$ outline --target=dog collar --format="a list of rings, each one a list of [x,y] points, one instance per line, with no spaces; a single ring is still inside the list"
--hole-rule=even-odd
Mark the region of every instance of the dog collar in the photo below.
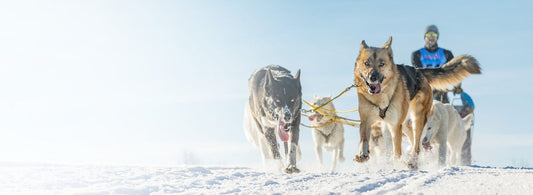
[[[390,105],[389,103],[389,106],[385,107],[387,108],[382,109],[378,107],[380,111],[379,115],[383,120],[386,116],[386,113]]]

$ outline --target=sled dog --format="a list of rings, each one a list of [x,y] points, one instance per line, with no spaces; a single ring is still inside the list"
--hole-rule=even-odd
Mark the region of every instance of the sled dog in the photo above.
[[[361,43],[354,70],[355,84],[359,86],[357,90],[358,96],[359,114],[361,119],[359,153],[354,157],[354,161],[361,163],[369,160],[369,139],[372,125],[382,121],[390,131],[393,144],[394,159],[399,160],[401,156],[402,130],[402,125],[409,114],[413,125],[413,131],[408,134],[414,146],[411,152],[411,157],[407,164],[410,169],[417,169],[417,160],[420,149],[420,139],[424,125],[429,117],[433,99],[432,94],[432,88],[443,90],[450,86],[459,84],[463,79],[471,74],[477,74],[481,72],[480,68],[475,58],[467,55],[461,55],[451,60],[440,68],[426,69],[416,69],[412,66],[396,65],[393,60],[393,54],[391,46],[392,38],[391,36],[384,46],[380,48],[368,46],[364,40]]]
[[[318,112],[312,112],[308,117],[313,127],[312,130],[312,134],[315,145],[315,150],[317,158],[320,164],[323,165],[322,149],[333,153],[333,158],[331,171],[334,171],[336,168],[337,161],[344,162],[345,159],[343,154],[344,146],[344,131],[343,124],[334,122],[334,119],[329,117],[336,117],[336,113],[329,111],[335,111],[334,103],[329,103],[321,107],[326,110],[321,111],[331,116],[325,116]],[[316,106],[320,106],[330,101],[331,97],[329,96],[324,97],[314,96],[310,104]]]
[[[472,115],[469,115],[462,120],[460,116],[452,105],[448,104],[444,104],[439,101],[434,101],[430,116],[423,129],[422,137],[422,141],[421,143],[424,149],[429,150],[433,149],[432,145],[438,145],[439,166],[445,165],[445,163],[451,165],[463,165],[462,159],[462,148],[467,136],[465,125]],[[448,152],[449,157],[446,156]]]
[[[300,111],[302,102],[301,98],[300,69],[293,77],[287,69],[277,65],[270,65],[265,67],[257,69],[251,76],[248,81],[249,99],[245,106],[243,125],[246,136],[248,140],[260,148],[264,161],[272,159],[281,161],[281,156],[279,150],[278,138],[284,143],[285,155],[288,160],[288,165],[285,170],[286,173],[296,173],[300,171],[296,166],[296,162],[299,157],[300,151],[298,144],[299,136],[299,128],[301,115]]]

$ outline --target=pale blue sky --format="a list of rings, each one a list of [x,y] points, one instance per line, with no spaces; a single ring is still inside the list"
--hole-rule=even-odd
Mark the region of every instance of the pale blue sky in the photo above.
[[[530,62],[533,28],[532,3],[528,1],[501,2],[497,1],[286,1],[199,1],[1,1],[0,6],[0,156],[0,161],[153,164],[181,164],[184,151],[194,153],[197,163],[212,164],[247,164],[260,163],[259,151],[246,141],[242,128],[243,106],[247,97],[247,79],[256,68],[270,64],[279,64],[293,71],[301,68],[304,99],[309,99],[314,95],[335,95],[353,82],[353,65],[362,39],[370,45],[381,46],[392,35],[396,63],[410,64],[410,53],[423,46],[423,28],[429,24],[437,24],[441,33],[439,45],[452,51],[454,55],[469,54],[477,58],[485,73],[467,78],[462,86],[476,101],[476,123],[474,139],[474,160],[483,165],[530,165],[533,161],[533,136],[528,120],[533,107],[529,100],[533,93],[532,81],[533,69]],[[349,160],[356,152],[358,129],[346,126],[346,155]],[[301,128],[301,139],[305,160],[315,162],[309,129]],[[338,110],[348,110],[356,107],[357,97],[353,91],[334,102]],[[345,116],[357,119],[354,113]]]

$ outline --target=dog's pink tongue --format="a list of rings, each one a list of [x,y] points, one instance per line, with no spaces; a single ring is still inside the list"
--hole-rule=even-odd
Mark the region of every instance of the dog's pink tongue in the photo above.
[[[278,133],[280,137],[281,141],[286,142],[289,140],[289,134],[284,130],[286,125],[286,123],[280,121],[278,128]]]
[[[381,87],[379,83],[377,84],[370,84],[371,89],[373,89],[373,94],[379,94],[381,91]]]

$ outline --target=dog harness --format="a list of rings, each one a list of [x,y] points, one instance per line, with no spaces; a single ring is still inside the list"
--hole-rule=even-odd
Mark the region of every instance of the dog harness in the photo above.
[[[397,64],[397,68],[400,73],[403,77],[403,79],[405,82],[407,90],[408,88],[410,100],[412,100],[416,94],[420,89],[420,83],[423,77],[422,73],[415,68],[411,66],[409,66]]]
[[[325,138],[325,143],[328,143],[329,141],[329,139],[331,135],[331,133],[326,135],[326,134],[321,131],[317,131]],[[337,125],[334,123],[333,125],[335,126],[333,128]]]
[[[408,66],[400,64],[396,64],[398,70],[403,78],[404,82],[409,94],[410,100],[412,100],[420,89],[420,83],[422,79],[423,76],[421,72],[417,69],[411,66]],[[373,104],[379,108],[379,115],[383,120],[386,116],[386,113],[389,108],[391,102],[394,97],[393,95],[388,106],[382,109],[377,105]]]
[[[437,51],[436,51],[432,53],[425,49],[427,48],[422,48],[419,50],[421,55],[420,60],[423,68],[436,68],[441,66],[445,64],[447,61],[446,57],[442,48],[438,48]]]

